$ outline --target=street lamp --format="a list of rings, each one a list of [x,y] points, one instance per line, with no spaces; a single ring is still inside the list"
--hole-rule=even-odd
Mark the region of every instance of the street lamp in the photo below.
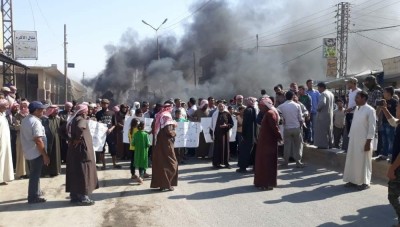
[[[160,60],[160,51],[159,46],[158,31],[162,25],[166,23],[168,19],[167,18],[163,21],[164,22],[157,27],[159,28],[155,28],[151,25],[145,21],[143,19],[142,21],[144,24],[149,26],[150,27],[156,32],[157,44],[158,60]]]

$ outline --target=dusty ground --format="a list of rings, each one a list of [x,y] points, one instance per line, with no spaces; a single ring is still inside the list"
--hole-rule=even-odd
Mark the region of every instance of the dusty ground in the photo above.
[[[279,170],[278,188],[268,192],[260,192],[252,186],[253,176],[237,174],[234,169],[212,170],[208,161],[189,160],[189,164],[180,166],[179,185],[175,191],[163,193],[149,189],[149,180],[140,186],[130,180],[129,163],[123,163],[123,169],[119,170],[110,169],[98,172],[101,188],[92,195],[97,204],[90,207],[77,207],[70,204],[65,191],[65,176],[42,179],[41,183],[48,202],[43,204],[29,205],[26,200],[27,186],[28,180],[20,180],[12,182],[7,186],[0,186],[0,226],[148,226],[305,226],[390,226],[396,223],[394,213],[387,200],[387,187],[379,184],[372,185],[371,189],[361,192],[344,187],[339,173],[311,166],[304,169],[287,168]]]

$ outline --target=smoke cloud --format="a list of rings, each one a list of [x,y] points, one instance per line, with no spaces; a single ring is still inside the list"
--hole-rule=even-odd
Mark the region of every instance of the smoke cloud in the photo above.
[[[228,99],[237,94],[248,96],[259,96],[259,89],[266,89],[269,94],[273,94],[272,88],[279,83],[286,85],[292,81],[302,84],[309,78],[317,80],[325,80],[326,60],[322,58],[322,49],[315,51],[304,57],[292,60],[296,57],[322,44],[322,38],[293,45],[289,45],[267,48],[260,48],[257,52],[255,35],[260,33],[260,45],[267,45],[295,41],[335,31],[335,7],[321,14],[326,23],[318,23],[319,19],[311,20],[301,26],[292,27],[299,24],[296,19],[315,12],[315,4],[322,10],[331,6],[337,1],[302,0],[304,1],[240,0],[234,4],[226,0],[213,0],[194,15],[191,21],[184,24],[184,35],[178,39],[173,35],[164,35],[161,30],[160,41],[160,51],[161,59],[157,61],[157,50],[154,39],[139,40],[136,31],[130,29],[122,35],[121,42],[118,46],[108,45],[105,48],[109,57],[104,70],[91,79],[81,81],[87,86],[93,88],[93,96],[102,97],[106,91],[114,97],[109,97],[120,103],[124,102],[131,103],[137,100],[159,101],[178,97],[186,101],[189,97],[201,97],[205,98],[209,96]],[[355,71],[364,69],[368,63],[357,61],[354,54],[348,57],[357,63],[349,67]],[[203,5],[204,0],[191,6],[192,11]],[[271,29],[276,30],[282,24],[281,32],[265,32]],[[200,83],[195,86],[194,70]],[[377,50],[365,50],[376,55]],[[326,37],[335,37],[336,33]]]

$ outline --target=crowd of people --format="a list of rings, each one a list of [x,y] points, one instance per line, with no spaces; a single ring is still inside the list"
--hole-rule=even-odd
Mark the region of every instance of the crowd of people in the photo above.
[[[313,80],[307,80],[305,85],[291,84],[287,90],[280,84],[274,87],[275,96],[269,96],[263,89],[259,98],[237,95],[228,101],[211,97],[197,99],[191,98],[187,103],[178,98],[151,106],[148,101],[134,102],[131,107],[125,104],[116,105],[110,110],[110,100],[102,99],[92,103],[67,102],[62,110],[48,102],[28,101],[16,97],[16,87],[3,87],[0,96],[0,183],[6,184],[14,179],[29,178],[28,203],[46,202],[40,189],[40,177],[57,177],[61,172],[61,164],[66,163],[66,192],[70,193],[71,202],[81,205],[94,205],[89,196],[98,186],[97,170],[107,170],[105,155],[107,149],[111,157],[113,169],[122,169],[118,162],[122,160],[130,160],[131,178],[141,184],[146,179],[151,179],[150,187],[172,192],[178,183],[178,165],[183,164],[191,157],[212,161],[212,168],[231,168],[232,158],[237,158],[237,174],[254,173],[254,185],[261,190],[273,190],[277,185],[278,151],[283,146],[283,159],[282,166],[288,166],[290,162],[295,162],[295,168],[303,168],[307,166],[302,161],[303,146],[309,144],[321,149],[339,148],[347,152],[343,179],[346,187],[355,187],[359,190],[364,190],[370,187],[372,168],[372,156],[377,160],[388,160],[392,163],[388,171],[389,183],[389,200],[400,217],[400,159],[398,155],[400,148],[400,133],[399,129],[400,107],[393,87],[380,88],[374,76],[368,76],[363,83],[366,92],[358,88],[359,83],[356,78],[349,78],[346,83],[348,91],[342,95],[332,93],[324,82],[318,83],[315,90]],[[211,118],[211,129],[212,143],[206,143],[205,132],[201,132],[198,148],[174,148],[174,143],[176,122],[201,122],[201,118]],[[102,150],[94,152],[92,137],[89,130],[89,119],[105,124],[108,128],[106,141]],[[154,118],[151,131],[146,131],[142,118]],[[129,124],[129,143],[124,143],[123,134],[124,124]],[[233,127],[237,127],[236,139],[230,138],[230,132]],[[136,116],[130,123],[125,120],[131,116]],[[152,168],[151,175],[147,173],[147,168]]]

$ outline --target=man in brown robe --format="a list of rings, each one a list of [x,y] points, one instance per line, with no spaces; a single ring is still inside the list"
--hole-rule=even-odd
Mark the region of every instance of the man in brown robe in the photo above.
[[[46,109],[45,116],[42,117],[42,123],[44,127],[46,132],[47,144],[47,152],[50,159],[50,164],[43,167],[42,175],[49,175],[52,177],[59,175],[61,172],[61,159],[59,130],[60,126],[60,118],[58,115],[58,108],[55,104]]]
[[[81,104],[76,106],[75,116],[67,123],[67,130],[70,138],[69,142],[66,172],[66,192],[70,193],[71,202],[77,205],[86,206],[94,205],[95,202],[88,197],[94,190],[99,188],[98,180],[93,148],[92,137],[90,133],[86,116],[88,113],[88,106]]]
[[[60,128],[65,130],[67,122],[70,117],[72,113],[72,109],[73,105],[71,102],[66,102],[64,108],[64,110],[59,112],[60,122]],[[68,138],[63,138],[65,137],[61,136],[60,145],[61,159],[62,163],[65,163],[67,158],[67,154],[68,146],[67,142]],[[62,135],[66,135],[68,133],[63,132]]]
[[[115,113],[116,125],[114,130],[116,143],[117,157],[121,159],[122,160],[130,160],[130,157],[127,156],[129,156],[131,152],[129,152],[129,144],[127,143],[123,143],[123,129],[125,121],[125,118],[128,112],[128,106],[124,104],[121,104],[120,107],[120,111],[119,111]]]
[[[230,154],[229,143],[230,138],[229,131],[234,125],[232,117],[228,111],[223,103],[219,103],[218,106],[218,111],[215,112],[212,117],[212,126],[214,138],[214,143],[213,166],[215,168],[222,168],[221,163],[227,168],[231,168],[229,162],[229,152]]]
[[[203,118],[210,116],[209,115],[208,104],[208,100],[203,99],[200,104],[199,107],[200,108],[196,110],[192,116],[192,121],[196,122],[200,122],[202,117]],[[196,150],[196,157],[206,158],[205,157],[209,155],[210,144],[206,143],[205,139],[204,134],[202,131],[199,136],[199,146]]]
[[[264,116],[261,125],[258,138],[257,148],[255,160],[255,168],[254,185],[262,190],[273,190],[273,187],[277,187],[277,171],[278,149],[278,142],[282,140],[278,125],[279,119],[279,115],[272,102],[270,98],[265,97],[261,99],[259,104],[260,112],[264,113]]]
[[[153,143],[155,142],[152,157],[152,173],[151,188],[160,188],[161,191],[173,191],[175,186],[177,186],[178,178],[178,162],[175,155],[174,148],[174,138],[176,135],[175,130],[176,122],[172,119],[171,111],[173,110],[172,103],[167,101],[164,106],[160,111],[155,117],[153,128],[153,133],[156,139]]]

